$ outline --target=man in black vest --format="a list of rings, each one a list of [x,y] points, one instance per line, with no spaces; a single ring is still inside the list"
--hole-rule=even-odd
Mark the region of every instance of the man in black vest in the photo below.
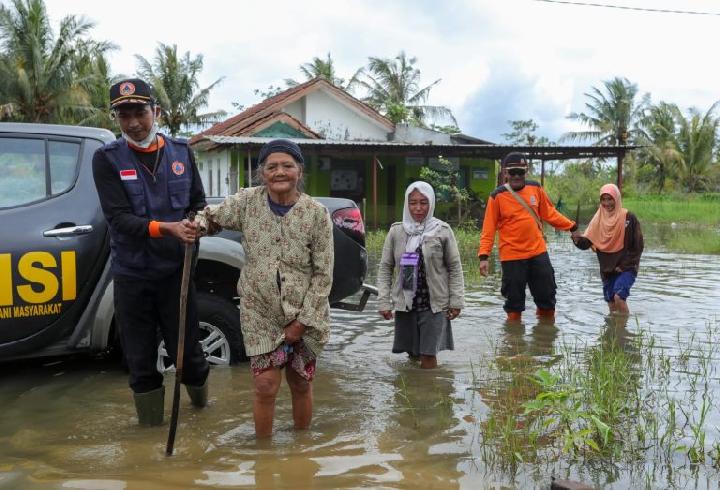
[[[156,367],[159,331],[170,356],[175,361],[178,340],[179,302],[184,243],[194,243],[195,231],[182,222],[188,212],[203,209],[206,204],[202,183],[192,154],[186,141],[168,137],[158,132],[157,120],[160,110],[147,83],[140,79],[126,79],[110,87],[111,110],[122,131],[122,137],[96,151],[93,158],[94,179],[104,214],[109,224],[114,288],[115,319],[130,375],[129,384],[133,391],[138,420],[141,425],[160,425],[163,421],[164,394],[163,377]],[[207,401],[207,380],[209,369],[198,340],[199,330],[194,287],[191,280],[187,302],[186,338],[182,379],[194,406],[203,407]]]

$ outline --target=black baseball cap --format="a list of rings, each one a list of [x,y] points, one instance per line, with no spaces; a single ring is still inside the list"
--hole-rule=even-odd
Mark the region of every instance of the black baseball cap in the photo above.
[[[140,104],[145,105],[154,104],[155,102],[151,85],[139,78],[123,79],[110,87],[110,107],[113,109],[124,104]]]
[[[501,166],[504,168],[527,168],[528,166],[527,158],[524,154],[517,152],[511,152],[505,156],[502,160]]]

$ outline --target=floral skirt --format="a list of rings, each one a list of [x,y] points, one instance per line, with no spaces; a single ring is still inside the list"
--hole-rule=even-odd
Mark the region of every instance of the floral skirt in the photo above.
[[[301,340],[291,345],[283,344],[271,352],[250,357],[250,365],[253,375],[256,376],[268,370],[276,368],[281,369],[287,365],[308,381],[312,381],[314,377],[316,365],[316,357],[307,347],[304,342]]]

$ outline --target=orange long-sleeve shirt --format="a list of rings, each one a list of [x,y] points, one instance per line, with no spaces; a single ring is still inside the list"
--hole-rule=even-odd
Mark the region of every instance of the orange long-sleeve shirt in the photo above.
[[[499,233],[499,253],[501,261],[528,259],[546,251],[546,244],[541,232],[535,220],[530,214],[512,195],[503,185],[493,191],[489,197],[484,219],[478,254],[479,258],[486,258],[491,252],[494,242],[496,230]],[[565,231],[573,230],[576,226],[575,222],[567,218],[557,211],[549,198],[539,183],[532,181],[527,181],[525,186],[520,190],[516,192],[537,214],[542,220],[557,229]]]

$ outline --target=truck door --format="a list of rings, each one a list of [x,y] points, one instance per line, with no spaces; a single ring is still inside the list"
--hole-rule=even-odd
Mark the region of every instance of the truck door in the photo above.
[[[30,354],[69,337],[83,312],[108,256],[107,231],[93,182],[91,163],[93,152],[103,144],[95,139],[36,134],[0,133],[0,259],[0,357]]]

